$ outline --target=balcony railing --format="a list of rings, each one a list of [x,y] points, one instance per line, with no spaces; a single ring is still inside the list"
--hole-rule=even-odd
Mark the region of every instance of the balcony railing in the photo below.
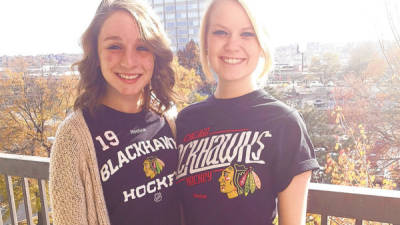
[[[41,211],[42,225],[48,225],[50,224],[49,220],[46,190],[46,181],[49,177],[49,158],[8,154],[0,153],[0,175],[4,175],[8,197],[8,205],[10,209],[10,219],[12,225],[18,225],[16,204],[14,198],[14,188],[11,177],[13,176],[22,178],[22,185],[25,213],[27,225],[33,225],[31,200],[30,195],[28,178],[32,178],[37,179],[38,183],[41,207]],[[0,225],[3,225],[2,215],[0,210]]]
[[[327,225],[329,217],[333,216],[338,217],[351,218],[355,219],[355,225],[362,225],[364,221],[374,221],[396,225],[400,225],[400,191],[384,190],[380,190],[368,188],[353,187],[334,185],[311,183],[309,193],[308,212],[321,215],[321,225]],[[48,158],[7,154],[0,153],[0,174],[4,174],[8,196],[8,201],[10,208],[11,225],[18,225],[15,206],[13,185],[11,180],[11,176],[22,177],[25,211],[28,225],[33,224],[32,219],[32,212],[27,178],[33,178],[38,180],[39,185],[41,208],[41,214],[45,225],[49,225],[49,208],[47,204],[45,183],[49,176],[49,160]],[[4,224],[0,213],[0,225]]]
[[[400,225],[400,191],[386,190],[367,188],[336,185],[312,183],[310,183],[309,196],[307,208],[307,212],[321,215],[321,225],[327,225],[328,217],[331,216],[356,219],[355,225],[362,225],[363,220],[366,221],[374,221],[383,223],[387,223],[395,225]]]

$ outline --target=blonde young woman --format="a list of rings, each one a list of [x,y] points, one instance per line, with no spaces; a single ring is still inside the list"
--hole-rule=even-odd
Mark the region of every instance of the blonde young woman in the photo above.
[[[266,75],[271,65],[271,52],[258,0],[214,0],[207,9],[201,25],[201,57],[203,70],[208,77],[216,76],[218,81],[215,93],[205,101],[189,106],[179,113],[177,120],[177,141],[179,153],[179,161],[177,171],[177,185],[182,202],[185,221],[189,225],[208,225],[212,224],[241,225],[271,225],[279,212],[279,225],[296,225],[305,223],[305,217],[308,185],[312,170],[319,167],[301,114],[257,88],[256,79]]]
[[[148,5],[140,0],[102,0],[92,21],[82,37],[83,58],[77,65],[80,73],[79,94],[75,102],[74,111],[60,126],[51,152],[50,175],[50,190],[54,225],[107,225],[111,224],[118,225],[128,224],[165,225],[178,224],[180,219],[174,183],[175,172],[178,156],[172,131],[163,113],[171,107],[172,101],[171,95],[174,82],[174,75],[170,65],[173,57],[164,31]]]

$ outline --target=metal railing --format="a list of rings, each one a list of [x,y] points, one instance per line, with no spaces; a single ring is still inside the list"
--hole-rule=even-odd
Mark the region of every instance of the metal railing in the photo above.
[[[14,191],[12,180],[12,176],[21,177],[22,179],[22,187],[26,219],[27,225],[33,225],[31,200],[30,196],[28,178],[32,178],[37,179],[38,183],[41,207],[41,217],[43,220],[42,225],[50,225],[49,219],[46,190],[46,181],[49,177],[49,158],[40,157],[9,154],[0,153],[0,175],[4,175],[8,197],[8,202],[10,210],[10,219],[12,225],[18,225]],[[2,215],[0,211],[0,225],[3,225]]]
[[[374,221],[396,225],[400,225],[400,191],[382,190],[376,189],[324,184],[311,183],[309,191],[308,212],[321,215],[321,225],[327,225],[330,216],[349,218],[355,219],[355,225],[362,225],[362,221]],[[30,156],[26,156],[0,153],[0,174],[4,174],[8,196],[10,209],[11,225],[18,225],[11,176],[23,177],[22,187],[23,185],[24,202],[27,225],[33,224],[32,219],[32,213],[27,178],[34,178],[38,180],[39,187],[42,217],[45,225],[49,225],[49,209],[47,204],[46,189],[45,183],[49,176],[49,158]],[[4,224],[0,214],[0,225]]]
[[[355,187],[336,185],[326,184],[310,183],[309,196],[307,208],[307,212],[321,215],[321,225],[327,225],[328,217],[332,216],[339,217],[356,219],[355,225],[362,225],[363,220],[366,221],[372,221],[396,225],[400,225],[400,191],[376,189],[359,187]]]

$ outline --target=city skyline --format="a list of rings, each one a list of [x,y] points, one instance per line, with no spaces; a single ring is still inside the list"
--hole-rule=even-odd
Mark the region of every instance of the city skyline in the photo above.
[[[293,0],[281,0],[279,1],[259,1],[266,3],[261,6],[265,9],[265,14],[273,42],[276,46],[299,43],[314,42],[326,42],[333,43],[341,42],[376,41],[380,38],[387,39],[391,38],[385,10],[385,2],[389,3],[398,22],[400,13],[399,2],[392,0],[306,0],[299,1]],[[80,37],[94,15],[99,0],[87,0],[83,1],[77,0],[39,0],[35,1],[23,0],[2,0],[0,4],[0,26],[2,30],[0,37],[0,55],[30,55],[68,53],[81,53],[79,42]]]

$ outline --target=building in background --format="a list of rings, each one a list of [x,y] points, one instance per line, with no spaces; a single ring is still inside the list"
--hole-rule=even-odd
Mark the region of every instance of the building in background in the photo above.
[[[168,35],[171,40],[171,45],[174,51],[184,48],[187,43],[192,39],[198,43],[199,41],[199,35],[200,23],[203,12],[204,11],[208,1],[206,0],[146,0],[149,1],[153,8],[160,18]]]

